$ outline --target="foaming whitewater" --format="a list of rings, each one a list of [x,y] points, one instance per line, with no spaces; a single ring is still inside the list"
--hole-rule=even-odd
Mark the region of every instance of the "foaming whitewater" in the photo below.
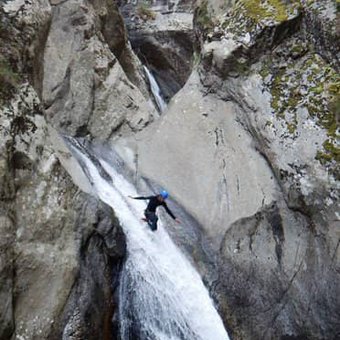
[[[138,195],[135,188],[119,173],[111,165],[88,151],[78,142],[73,139],[67,139],[100,199],[112,207],[119,219],[127,238],[127,258],[122,271],[119,294],[119,313],[120,335],[123,340],[141,339],[146,340],[225,340],[229,339],[220,317],[215,309],[207,291],[200,277],[194,268],[173,242],[163,227],[161,219],[157,231],[153,233],[141,219],[146,205],[144,201],[127,199],[128,195]]]
[[[151,91],[155,100],[160,113],[164,112],[167,106],[161,94],[161,91],[157,82],[152,74],[149,69],[145,66],[143,66],[144,68],[144,70],[148,78],[150,86]]]

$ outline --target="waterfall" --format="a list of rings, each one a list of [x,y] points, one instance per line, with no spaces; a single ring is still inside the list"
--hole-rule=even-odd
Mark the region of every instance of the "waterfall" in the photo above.
[[[143,66],[149,82],[151,91],[152,93],[158,108],[161,114],[165,110],[167,105],[161,95],[161,91],[157,82],[152,74],[149,69],[145,66]]]
[[[135,187],[126,180],[119,169],[119,163],[109,164],[80,142],[72,138],[67,138],[69,146],[78,160],[99,198],[113,208],[123,228],[127,242],[127,258],[123,267],[119,287],[119,312],[120,336],[122,340],[229,340],[228,335],[208,293],[199,275],[189,261],[170,238],[160,219],[158,231],[154,232],[141,220],[146,205],[145,201],[129,199],[127,195],[138,196]]]
[[[173,12],[177,12],[178,7],[180,0],[176,0],[174,1]]]

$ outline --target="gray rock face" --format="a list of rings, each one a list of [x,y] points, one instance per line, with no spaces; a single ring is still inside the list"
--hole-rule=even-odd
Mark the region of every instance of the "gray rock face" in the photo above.
[[[330,199],[328,206],[333,204],[336,198],[333,194],[338,171],[337,143],[336,139],[338,134],[337,127],[336,108],[331,104],[338,100],[332,89],[336,80],[336,71],[323,59],[316,54],[305,39],[309,34],[303,21],[296,27],[296,20],[299,16],[295,9],[287,7],[287,21],[279,17],[274,20],[279,21],[273,31],[282,29],[281,25],[286,24],[285,35],[274,34],[270,44],[277,45],[269,57],[266,51],[271,48],[267,41],[262,39],[261,31],[254,34],[249,41],[237,31],[233,20],[223,23],[233,35],[222,37],[220,41],[204,44],[204,54],[212,57],[203,63],[206,72],[201,73],[203,83],[210,91],[227,100],[233,99],[240,105],[245,113],[240,119],[253,136],[259,150],[269,161],[287,196],[294,198],[291,203],[298,210],[296,198],[301,190],[306,206],[314,204],[317,212],[323,199]],[[236,70],[236,74],[224,67],[221,74],[219,66],[236,59],[244,65]],[[314,192],[311,197],[308,192],[308,184],[303,181],[310,181],[323,198]],[[242,26],[252,25],[250,14],[245,10]],[[248,54],[252,49],[257,51],[256,57],[250,59]],[[247,52],[238,58],[238,45]],[[334,175],[334,179],[328,177],[327,171]],[[213,68],[208,73],[207,63]],[[291,27],[296,31],[292,36]],[[304,144],[308,140],[308,145]]]
[[[339,197],[338,54],[335,5],[333,1],[301,1],[300,5],[268,0],[270,7],[253,0],[202,2],[195,12],[193,28],[190,1],[156,3],[151,12],[140,7],[138,19],[127,11],[132,42],[150,62],[151,67],[169,99],[184,85],[171,101],[168,112],[152,125],[154,110],[148,103],[148,92],[139,63],[130,47],[121,16],[113,2],[104,0],[32,1],[14,0],[1,4],[0,67],[1,90],[0,128],[0,339],[94,339],[109,337],[112,317],[115,311],[112,278],[116,278],[125,249],[124,238],[112,211],[93,196],[91,186],[59,136],[46,120],[63,133],[111,142],[127,162],[137,180],[143,176],[167,188],[176,201],[190,214],[181,227],[168,223],[169,230],[190,253],[211,293],[234,339],[335,339],[340,335],[339,322]],[[198,38],[200,55],[192,72],[193,30]]]
[[[155,77],[162,91],[163,96],[166,102],[169,102],[172,97],[182,88],[190,75],[192,70],[193,56],[193,46],[194,36],[192,30],[185,31],[180,28],[176,31],[163,32],[159,31],[149,33],[137,31],[130,34],[130,38],[132,46],[141,60],[145,60],[146,64]]]
[[[16,286],[17,282],[16,265],[21,260],[19,248],[16,244],[17,237],[16,233],[18,226],[17,222],[21,217],[19,208],[16,212],[16,194],[20,187],[27,185],[32,180],[29,175],[33,168],[34,162],[31,158],[36,159],[38,150],[32,144],[31,157],[27,157],[28,143],[35,143],[35,139],[30,138],[28,131],[35,130],[41,123],[41,110],[38,105],[39,101],[35,92],[29,86],[25,85],[18,89],[18,84],[24,80],[19,78],[18,71],[26,68],[33,83],[38,86],[40,75],[33,76],[33,69],[40,56],[40,42],[44,40],[44,31],[48,27],[50,16],[49,3],[37,1],[31,7],[22,1],[19,2],[6,2],[1,5],[0,12],[0,47],[1,51],[0,66],[1,87],[0,92],[0,226],[1,233],[0,240],[0,301],[2,307],[0,311],[0,339],[9,339],[14,331],[16,323],[15,316],[15,300],[17,296]],[[29,211],[29,207],[23,207],[24,212]],[[36,119],[32,119],[32,112],[35,112]],[[16,98],[9,102],[16,92]],[[28,285],[23,287],[28,290]],[[11,42],[7,42],[10,36]]]
[[[1,251],[0,264],[0,276],[1,282],[0,297],[2,305],[0,316],[0,335],[2,339],[6,339],[10,337],[14,329],[13,308],[13,259],[12,252],[9,246],[13,243],[14,238],[13,231],[13,224],[9,217],[8,217],[1,213],[0,225],[1,231],[1,240],[0,247]]]
[[[67,301],[59,327],[55,327],[58,332],[53,332],[50,336],[57,339],[87,339],[110,338],[115,335],[113,331],[112,322],[113,313],[116,309],[115,302],[113,295],[113,288],[116,288],[120,264],[116,259],[121,259],[125,252],[125,245],[124,236],[118,227],[119,223],[112,214],[112,209],[99,202],[95,199],[87,199],[81,207],[84,215],[79,218],[83,226],[90,220],[95,227],[87,233],[81,233],[80,268],[79,275]]]
[[[1,11],[1,23],[6,22],[6,33],[14,33],[21,27],[20,34],[11,41],[1,34],[1,79],[6,87],[6,93],[1,89],[0,126],[0,280],[0,339],[57,339],[78,333],[79,338],[96,339],[112,332],[111,318],[113,314],[112,281],[116,275],[115,271],[125,252],[125,241],[111,209],[92,196],[91,187],[82,174],[56,132],[46,124],[39,95],[41,79],[35,68],[43,50],[45,31],[50,19],[49,3],[12,1],[5,4]],[[74,184],[71,178],[76,178],[76,182],[83,192]],[[107,313],[102,313],[102,306],[107,306]],[[72,172],[70,177],[62,165]],[[29,79],[36,89],[24,79]],[[27,48],[31,54],[27,55]]]
[[[157,1],[148,5],[124,3],[120,7],[126,23],[130,41],[133,49],[142,61],[154,75],[162,90],[162,95],[167,103],[183,86],[187,80],[191,72],[194,60],[193,59],[195,37],[193,31],[191,1],[187,2],[186,7],[182,1],[177,3]]]
[[[139,135],[137,145],[131,145],[128,139],[126,143],[122,140],[120,149],[122,154],[131,146],[138,159],[138,171],[160,184],[168,188],[178,201],[182,204],[206,227],[209,234],[218,239],[225,228],[226,218],[228,223],[232,223],[243,216],[254,214],[263,204],[267,204],[273,200],[277,190],[273,176],[266,162],[254,149],[251,139],[237,121],[237,108],[233,105],[202,94],[203,89],[199,84],[198,74],[193,74],[184,88],[175,96],[165,117]],[[247,176],[251,171],[253,176]],[[249,186],[255,190],[248,190]],[[178,168],[178,164],[184,165]],[[245,158],[249,159],[246,164]]]
[[[61,165],[53,149],[53,145],[47,132],[47,126],[41,112],[37,110],[40,106],[36,92],[29,85],[23,85],[10,103],[1,110],[1,152],[2,156],[1,180],[7,183],[1,187],[1,273],[2,281],[0,297],[5,308],[1,310],[1,339],[9,339],[14,332],[16,338],[33,339],[59,338],[59,334],[68,320],[66,316],[79,310],[80,319],[83,323],[82,334],[94,339],[104,330],[105,318],[111,318],[100,311],[101,304],[111,305],[111,283],[114,266],[124,254],[124,237],[118,232],[119,224],[114,218],[110,209],[77,189]],[[94,322],[87,314],[98,308],[98,314],[93,314]],[[63,157],[70,158],[64,151],[59,151]],[[98,268],[96,276],[91,268]],[[112,264],[106,268],[105,263]],[[97,293],[96,300],[92,295]],[[92,328],[88,328],[90,320]],[[107,321],[106,328],[111,324]],[[68,324],[68,329],[73,328]]]
[[[220,276],[214,287],[214,291],[218,300],[228,302],[222,305],[222,312],[226,317],[236,338],[248,339],[253,338],[274,339],[288,337],[312,339],[335,338],[338,332],[337,313],[339,303],[338,297],[339,289],[336,283],[338,279],[337,264],[337,247],[332,238],[336,236],[336,225],[331,223],[328,230],[320,230],[322,226],[317,226],[318,230],[314,230],[313,222],[306,220],[304,216],[274,204],[266,207],[253,216],[242,219],[233,224],[226,234],[221,244],[221,266]]]
[[[333,1],[327,0],[321,4],[316,2],[316,1],[308,3],[307,1],[302,1],[305,12],[305,24],[306,22],[305,30],[308,31],[317,50],[332,66],[338,68],[339,66],[339,52],[340,48],[339,45],[333,43],[339,38],[338,17],[338,13],[335,8],[336,4]]]
[[[195,16],[196,30],[200,35],[202,62],[193,73],[184,87],[172,100],[165,116],[132,139],[121,140],[116,147],[119,152],[141,176],[148,177],[168,189],[172,196],[202,225],[202,230],[197,230],[196,246],[191,245],[192,254],[219,307],[232,336],[238,339],[269,339],[300,338],[315,339],[336,338],[340,330],[337,322],[339,306],[339,255],[338,138],[339,134],[336,110],[333,105],[338,99],[336,92],[336,61],[333,48],[327,50],[328,42],[323,37],[335,36],[329,29],[334,21],[334,4],[327,2],[329,25],[317,26],[325,33],[321,35],[309,26],[310,14],[301,14],[298,8],[279,5],[256,12],[247,0],[234,3],[230,2],[224,13],[216,10],[218,3],[203,4]],[[313,8],[314,18],[320,18],[318,11],[326,16],[325,7],[303,2],[307,13]],[[176,236],[184,233],[168,223]],[[307,43],[314,36],[315,49]],[[323,58],[314,52],[323,49]]]
[[[49,1],[45,0],[41,0],[30,2],[19,1],[4,1],[0,8],[1,18],[1,51],[2,56],[9,60],[10,66],[15,67],[14,71],[24,71],[25,76],[29,79],[32,84],[41,98],[43,73],[42,65],[44,49],[51,20],[51,7]]]
[[[127,45],[123,23],[115,5],[108,1],[93,1],[93,4],[82,1],[68,1],[54,5],[52,13],[52,20],[44,55],[44,67],[43,98],[48,119],[63,132],[78,136],[89,136],[105,139],[111,137],[113,132],[120,129],[128,131],[142,129],[153,117],[153,108],[149,106],[144,96],[147,92],[144,80],[138,70],[137,59]],[[129,69],[128,75],[136,85],[131,82],[123,69]]]

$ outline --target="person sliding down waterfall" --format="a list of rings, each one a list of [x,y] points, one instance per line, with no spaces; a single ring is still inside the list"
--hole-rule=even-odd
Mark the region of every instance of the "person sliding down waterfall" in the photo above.
[[[149,200],[149,202],[145,211],[144,210],[145,219],[144,219],[150,226],[153,231],[157,230],[157,224],[158,218],[156,214],[156,210],[158,206],[163,206],[168,214],[178,223],[180,223],[180,222],[171,211],[168,207],[165,201],[168,197],[169,196],[167,191],[163,190],[157,195],[153,196],[142,197],[144,196],[138,197],[127,196],[130,197],[128,198],[143,200]]]

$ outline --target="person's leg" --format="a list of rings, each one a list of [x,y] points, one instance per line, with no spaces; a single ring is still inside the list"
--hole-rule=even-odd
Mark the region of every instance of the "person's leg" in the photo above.
[[[148,221],[148,223],[150,226],[150,227],[153,231],[157,230],[157,224],[158,218],[156,214],[157,213],[147,211],[146,210],[145,215]]]
[[[145,216],[148,224],[153,231],[157,230],[157,224],[158,218],[156,214],[156,213],[145,210],[144,213]]]
[[[157,226],[158,218],[156,214],[154,212],[152,219],[152,224],[151,228],[154,232],[155,231],[157,230]]]
[[[145,219],[144,217],[143,220],[145,220],[147,223],[149,219],[148,215],[149,217],[149,213],[146,209],[144,212]]]

